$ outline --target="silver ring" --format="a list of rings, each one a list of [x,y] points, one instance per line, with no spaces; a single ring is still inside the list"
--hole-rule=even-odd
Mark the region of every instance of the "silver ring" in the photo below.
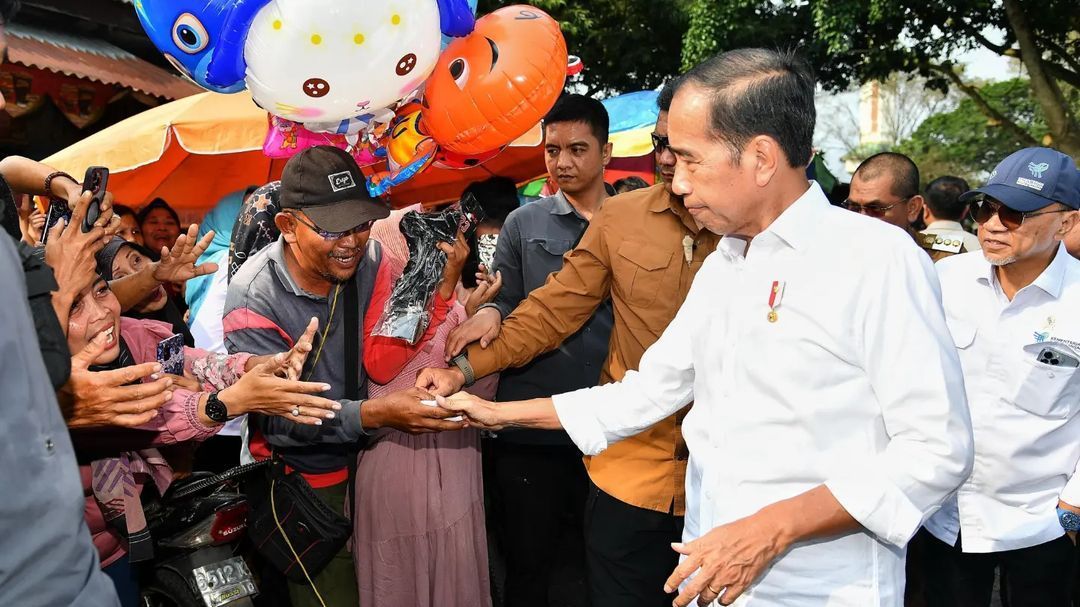
[[[300,415],[300,411],[299,408],[296,408],[292,409],[291,413],[294,417],[298,417]]]

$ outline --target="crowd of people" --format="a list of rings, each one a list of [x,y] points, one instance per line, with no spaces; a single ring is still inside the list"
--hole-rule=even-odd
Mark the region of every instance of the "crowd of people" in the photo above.
[[[159,198],[136,211],[105,196],[96,220],[86,221],[93,198],[75,178],[32,160],[12,156],[0,161],[0,271],[3,277],[0,381],[8,393],[0,483],[12,489],[1,502],[0,605],[136,606],[154,550],[141,501],[193,470],[225,470],[243,462],[272,461],[249,492],[255,510],[288,477],[352,529],[316,566],[287,574],[254,549],[264,604],[326,607],[766,605],[988,607],[996,586],[1009,607],[1067,607],[1075,604],[1080,491],[1080,173],[1073,158],[1050,148],[1025,148],[1003,159],[980,188],[953,176],[924,176],[908,157],[887,151],[864,160],[839,201],[806,176],[815,124],[814,75],[795,54],[747,48],[713,56],[663,87],[653,137],[658,180],[652,187],[637,177],[606,184],[609,118],[601,102],[581,95],[564,94],[544,120],[544,155],[556,194],[520,206],[514,182],[497,177],[465,187],[487,215],[475,230],[438,245],[444,264],[416,343],[381,335],[377,328],[411,255],[403,220],[423,204],[393,211],[368,193],[355,159],[337,147],[312,147],[289,159],[280,180],[229,195],[199,225],[183,226],[176,211]],[[73,214],[47,230],[33,196],[65,201]],[[163,369],[159,344],[179,340],[179,370]]]

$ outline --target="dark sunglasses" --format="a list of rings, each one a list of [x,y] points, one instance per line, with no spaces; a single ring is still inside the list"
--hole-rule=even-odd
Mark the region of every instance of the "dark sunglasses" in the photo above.
[[[662,136],[655,134],[651,134],[651,138],[654,151],[658,153],[664,153],[662,152],[670,147],[669,137],[665,136]]]
[[[1071,211],[1071,209],[1031,212],[1023,212],[1012,209],[998,201],[988,198],[984,198],[970,203],[970,208],[973,219],[979,224],[987,222],[996,214],[1004,227],[1010,231],[1019,229],[1026,218],[1047,214],[1063,213]]]
[[[361,233],[370,230],[375,220],[370,220],[351,229],[340,232],[331,232],[323,230],[306,220],[298,214],[291,211],[287,213],[302,224],[309,228],[325,240],[336,240],[355,233]]]
[[[838,206],[848,210],[875,218],[881,218],[890,210],[898,205],[908,202],[913,196],[910,196],[890,205],[881,205],[873,204],[863,205],[847,200],[841,202]]]

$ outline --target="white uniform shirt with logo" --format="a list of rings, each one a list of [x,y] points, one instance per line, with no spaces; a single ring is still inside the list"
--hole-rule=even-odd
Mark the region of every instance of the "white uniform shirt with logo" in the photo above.
[[[796,545],[769,568],[735,605],[864,606],[902,606],[905,546],[927,515],[958,487],[970,468],[971,434],[957,354],[949,340],[933,265],[906,232],[885,223],[831,206],[816,183],[750,244],[726,237],[706,260],[674,321],[644,356],[639,371],[630,371],[622,382],[554,397],[557,413],[568,433],[585,453],[595,454],[695,401],[682,427],[690,451],[684,538],[690,541],[717,527],[823,484],[864,528],[840,537]],[[783,284],[782,297],[768,305],[774,283]]]
[[[1033,283],[1017,292],[1011,303],[1001,290],[991,266],[979,252],[946,258],[937,264],[948,323],[962,363],[975,441],[975,463],[971,476],[925,527],[936,537],[954,546],[959,531],[964,552],[997,552],[1035,546],[1060,537],[1063,533],[1055,511],[1059,499],[1080,506],[1080,479],[1077,474],[1080,450],[1080,373],[1076,368],[1043,364],[1037,358],[1044,347],[1053,346],[1080,359],[1080,264],[1061,245],[1050,265]]]
[[[976,235],[969,232],[964,229],[962,224],[958,222],[947,220],[938,220],[929,224],[923,233],[927,233],[953,236],[957,236],[963,240],[965,252],[977,251],[981,250],[981,244]]]

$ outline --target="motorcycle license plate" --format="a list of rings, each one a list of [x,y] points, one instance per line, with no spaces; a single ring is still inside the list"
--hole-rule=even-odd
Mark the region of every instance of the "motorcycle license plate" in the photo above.
[[[193,574],[199,591],[207,607],[222,607],[239,598],[256,595],[258,592],[250,572],[243,558],[238,556],[209,565],[194,569]]]

